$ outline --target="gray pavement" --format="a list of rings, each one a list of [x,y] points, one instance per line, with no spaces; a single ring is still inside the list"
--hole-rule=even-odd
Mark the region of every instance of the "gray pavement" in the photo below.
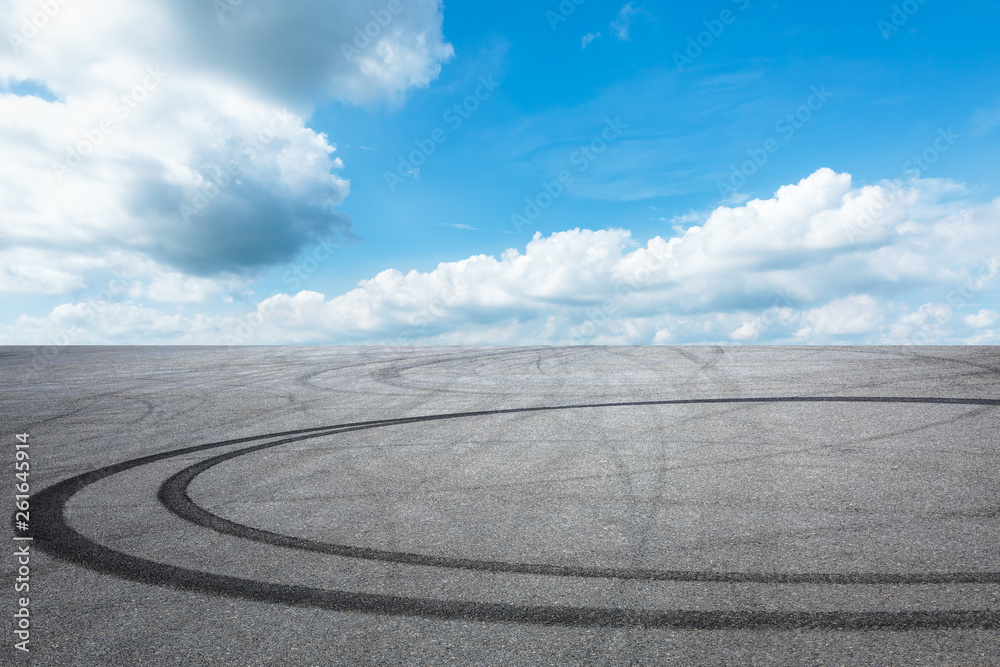
[[[14,501],[15,433],[30,433],[31,522],[26,533],[8,527],[8,538],[30,536],[30,655],[14,649],[14,634],[5,632],[0,665],[666,664],[897,664],[1000,665],[1000,349],[920,347],[158,348],[75,348],[0,348],[0,432],[8,477],[1,488]],[[17,559],[2,559],[3,612],[15,628]]]

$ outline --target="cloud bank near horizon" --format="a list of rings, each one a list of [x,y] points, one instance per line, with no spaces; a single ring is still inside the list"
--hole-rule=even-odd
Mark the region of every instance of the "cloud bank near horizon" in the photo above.
[[[1000,246],[1000,199],[981,204],[959,183],[929,179],[855,186],[850,175],[823,168],[795,184],[782,187],[770,199],[755,199],[737,207],[720,206],[674,237],[636,241],[626,229],[571,230],[533,238],[523,250],[511,248],[498,257],[482,255],[440,264],[432,272],[385,270],[346,293],[330,297],[313,291],[273,295],[239,317],[164,313],[124,294],[121,299],[61,305],[43,318],[24,317],[0,330],[2,342],[110,343],[140,340],[158,343],[224,344],[309,343],[546,344],[803,343],[1000,343],[995,278],[1000,271],[1000,258],[983,250]],[[975,314],[960,317],[955,311],[972,307]]]

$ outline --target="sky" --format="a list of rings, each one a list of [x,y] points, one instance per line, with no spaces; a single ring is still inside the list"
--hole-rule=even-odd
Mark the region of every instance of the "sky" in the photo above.
[[[0,344],[994,344],[1000,341],[1000,66],[1000,4],[986,0],[815,3],[731,0],[692,3],[586,0],[492,3],[414,0],[7,0],[0,13]]]

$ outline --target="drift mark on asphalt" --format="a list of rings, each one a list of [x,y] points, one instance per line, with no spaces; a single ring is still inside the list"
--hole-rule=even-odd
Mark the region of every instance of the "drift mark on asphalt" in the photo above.
[[[452,558],[368,549],[312,541],[260,530],[225,520],[192,503],[185,490],[197,475],[224,461],[257,451],[304,440],[393,425],[519,413],[596,408],[732,403],[907,403],[1000,406],[1000,400],[968,398],[885,397],[764,397],[668,400],[585,404],[463,412],[332,425],[222,441],[141,457],[105,467],[59,482],[34,496],[35,524],[32,531],[39,547],[53,555],[92,570],[151,585],[259,601],[355,612],[451,619],[555,625],[717,629],[756,628],[903,629],[953,627],[1000,628],[1000,612],[993,610],[862,612],[654,611],[453,601],[353,592],[265,582],[197,571],[136,557],[106,547],[75,531],[65,520],[65,506],[76,493],[93,483],[119,473],[170,458],[251,442],[257,444],[201,461],[168,478],[159,489],[159,500],[181,517],[218,532],[283,547],[386,562],[508,573],[593,578],[774,583],[894,584],[963,583],[1000,583],[1000,572],[914,574],[887,573],[824,573],[704,572],[572,567]]]

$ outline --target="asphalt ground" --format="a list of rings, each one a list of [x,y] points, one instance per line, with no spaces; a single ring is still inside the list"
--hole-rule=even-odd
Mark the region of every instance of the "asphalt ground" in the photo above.
[[[6,626],[0,665],[658,664],[917,664],[992,665],[1000,657],[1000,349],[923,347],[231,348],[0,348],[0,434],[11,514],[7,552],[30,545],[30,654],[16,649],[19,563],[13,555],[2,560]],[[15,524],[15,462],[19,432],[30,438],[30,518],[27,530]]]

